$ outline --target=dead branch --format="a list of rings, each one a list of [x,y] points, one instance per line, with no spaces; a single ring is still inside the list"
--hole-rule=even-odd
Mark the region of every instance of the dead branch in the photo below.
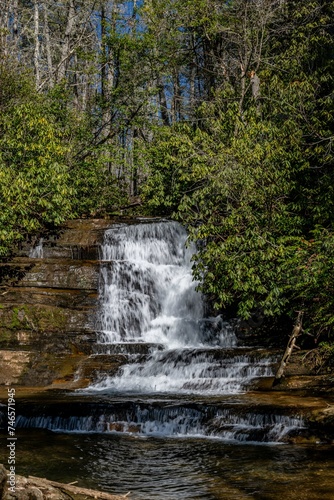
[[[274,379],[273,386],[279,384],[281,380],[284,376],[284,372],[294,348],[298,347],[295,345],[297,337],[301,334],[302,330],[302,322],[303,312],[299,311],[293,330],[288,342],[286,349],[279,366]]]

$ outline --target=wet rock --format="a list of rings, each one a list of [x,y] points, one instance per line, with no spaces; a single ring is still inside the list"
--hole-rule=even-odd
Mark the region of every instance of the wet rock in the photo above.
[[[78,377],[82,379],[87,379],[91,381],[97,381],[103,373],[111,376],[115,375],[119,368],[128,361],[127,356],[120,354],[115,354],[113,355],[94,355],[87,358],[83,360],[78,368]]]
[[[97,344],[93,346],[94,353],[99,354],[119,354],[134,355],[143,356],[151,354],[155,350],[163,350],[164,346],[162,344],[148,343],[144,342],[138,343],[134,342],[132,343],[102,344]]]
[[[18,288],[10,288],[3,300],[3,304],[10,303],[8,304],[16,303],[27,304],[31,305],[35,304],[50,306],[54,306],[63,308],[80,309],[88,307],[93,307],[96,305],[97,297],[97,293],[95,289],[69,289],[43,288],[22,287]]]
[[[57,288],[73,290],[77,289],[82,290],[96,290],[98,281],[98,276],[99,264],[96,262],[61,260],[57,262],[41,259],[26,274],[23,279],[16,286],[40,288]]]
[[[112,222],[105,220],[79,220],[71,221],[58,231],[43,236],[43,241],[37,238],[34,243],[23,245],[18,254],[3,270],[2,276],[7,277],[5,292],[1,296],[0,313],[0,352],[0,383],[8,384],[35,385],[48,385],[53,382],[72,383],[82,358],[90,355],[96,339],[94,322],[98,306],[99,246],[105,230]],[[34,244],[39,247],[39,251],[32,251]]]
[[[20,383],[22,376],[27,368],[30,361],[31,353],[26,351],[0,351],[0,385],[5,385],[7,386],[15,384]]]
[[[295,391],[306,390],[319,393],[324,392],[331,392],[331,384],[328,377],[322,376],[298,374],[300,375],[287,375],[281,380],[279,384],[271,388],[274,391]],[[332,391],[333,389],[333,383],[332,385]]]
[[[86,332],[91,333],[93,325],[94,312],[90,308],[76,309],[62,307],[25,304],[14,305],[4,304],[0,308],[0,346],[3,348],[19,348],[23,346],[35,348],[41,351],[47,349],[51,352],[69,350],[67,339],[73,333],[81,335]]]

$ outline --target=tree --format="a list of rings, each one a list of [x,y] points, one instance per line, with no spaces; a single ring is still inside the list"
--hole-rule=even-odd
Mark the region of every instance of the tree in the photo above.
[[[14,229],[7,241],[21,237],[25,231],[36,231],[45,224],[61,221],[65,214],[88,215],[113,211],[140,195],[151,213],[177,217],[188,226],[191,238],[199,244],[193,272],[217,308],[232,307],[242,317],[249,318],[255,310],[270,318],[295,314],[295,310],[304,310],[304,328],[330,331],[334,321],[326,295],[333,289],[330,269],[333,234],[333,33],[333,1],[321,0],[292,1],[264,0],[219,2],[215,0],[146,0],[142,2],[65,0],[61,2],[16,0],[4,3],[0,18],[0,41],[4,64],[13,66],[22,76],[22,67],[34,74],[35,91],[27,78],[16,79],[2,70],[1,103],[2,150],[3,229]],[[51,185],[56,194],[49,207],[44,204]],[[15,178],[23,187],[22,202],[15,183]],[[34,216],[33,205],[40,213],[41,217]],[[16,195],[19,202],[9,207]],[[20,133],[14,140],[14,128]]]
[[[235,1],[225,6],[224,25],[216,10],[205,24],[211,28],[210,40],[224,40],[224,51],[219,54],[226,63],[220,80],[217,73],[209,98],[196,109],[197,122],[172,129],[167,133],[158,132],[153,144],[150,163],[153,175],[148,181],[145,192],[150,206],[157,210],[174,210],[177,217],[188,226],[191,238],[197,242],[199,250],[195,258],[194,271],[203,291],[208,294],[218,310],[232,304],[241,318],[250,318],[256,310],[269,317],[288,315],[295,316],[295,310],[305,310],[305,329],[316,331],[320,328],[330,333],[334,321],[323,291],[330,292],[333,284],[328,265],[332,258],[329,250],[333,232],[333,156],[330,145],[333,137],[332,58],[333,42],[331,12],[332,2],[304,2],[302,10],[299,3],[255,2],[251,4]],[[259,91],[255,97],[250,78],[258,75]],[[238,65],[242,74],[238,76]]]
[[[67,151],[62,142],[61,130],[57,127],[54,118],[48,109],[45,99],[37,94],[32,87],[31,82],[24,74],[20,75],[19,83],[17,83],[17,74],[11,74],[8,69],[2,67],[0,75],[1,87],[5,86],[6,90],[1,96],[0,101],[1,114],[0,123],[1,136],[0,143],[0,255],[6,255],[14,243],[23,239],[26,235],[40,231],[47,225],[59,224],[71,215],[71,198],[73,191],[69,182],[69,176],[66,160]]]

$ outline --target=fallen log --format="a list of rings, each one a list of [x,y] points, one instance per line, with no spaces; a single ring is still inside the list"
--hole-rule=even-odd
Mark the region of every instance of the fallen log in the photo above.
[[[124,500],[125,498],[129,498],[130,492],[124,495],[116,495],[91,489],[74,486],[73,483],[67,484],[45,479],[32,476],[28,476],[28,484],[34,486],[40,487],[51,486],[58,489],[62,491],[71,493],[75,495],[85,495],[88,499],[109,500]]]
[[[290,336],[287,346],[277,371],[273,382],[273,386],[275,386],[281,382],[281,380],[284,376],[285,369],[287,365],[294,348],[298,348],[296,345],[296,341],[297,337],[301,334],[302,330],[302,324],[303,312],[299,311],[292,333]]]
[[[1,463],[0,465],[0,500],[24,500],[31,498],[42,500],[89,500],[93,499],[104,500],[123,500],[129,498],[130,492],[124,495],[116,495],[109,493],[77,486],[72,483],[67,484],[32,476],[26,477],[14,474],[14,479]]]

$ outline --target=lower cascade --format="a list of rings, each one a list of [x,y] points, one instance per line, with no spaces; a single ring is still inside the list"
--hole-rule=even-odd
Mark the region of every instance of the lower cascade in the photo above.
[[[141,436],[186,437],[196,437],[217,438],[230,442],[260,442],[264,443],[282,441],[286,439],[290,432],[297,432],[303,428],[303,422],[297,418],[283,415],[268,415],[261,413],[244,412],[237,415],[229,408],[221,408],[206,405],[190,407],[175,405],[141,405],[137,403],[128,404],[112,404],[103,411],[91,411],[89,415],[72,416],[64,414],[58,415],[18,416],[16,428],[39,428],[51,430],[58,432],[105,432],[124,433]]]

